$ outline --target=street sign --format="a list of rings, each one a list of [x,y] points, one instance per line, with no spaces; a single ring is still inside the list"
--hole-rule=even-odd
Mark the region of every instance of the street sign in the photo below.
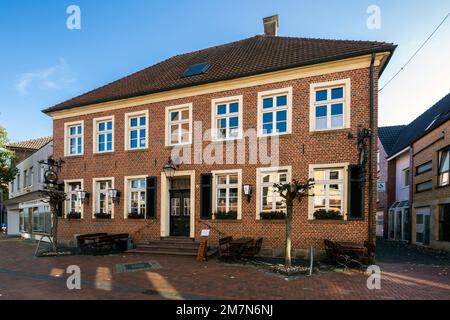
[[[377,184],[377,192],[386,192],[386,182],[378,181]]]

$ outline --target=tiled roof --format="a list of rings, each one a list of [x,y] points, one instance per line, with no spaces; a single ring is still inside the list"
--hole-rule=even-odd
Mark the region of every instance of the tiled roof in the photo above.
[[[439,126],[445,122],[450,120],[450,93],[430,108],[408,125],[404,127],[399,135],[397,140],[388,155],[391,157],[409,146],[414,142]]]
[[[43,147],[53,140],[53,136],[46,136],[48,137],[43,137],[41,138],[23,141],[8,144],[7,147],[10,148],[24,149],[37,150],[41,149]]]
[[[397,46],[382,42],[339,40],[332,40],[268,36],[262,35],[189,53],[178,55],[104,86],[56,105],[43,111],[45,113],[98,103],[116,100],[192,86],[291,68],[364,55],[373,52],[393,52]],[[190,66],[205,62],[209,63],[211,67],[206,73],[190,77],[182,78],[182,73]]]
[[[380,127],[378,130],[378,135],[381,142],[387,154],[389,155],[392,149],[397,141],[399,136],[401,132],[406,126],[407,125],[398,125],[400,126],[396,126]]]

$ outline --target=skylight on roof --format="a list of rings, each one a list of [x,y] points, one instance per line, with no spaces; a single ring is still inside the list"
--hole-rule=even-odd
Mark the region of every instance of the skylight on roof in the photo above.
[[[189,66],[183,73],[181,77],[184,78],[202,74],[208,71],[210,67],[210,64],[206,62],[202,63]]]

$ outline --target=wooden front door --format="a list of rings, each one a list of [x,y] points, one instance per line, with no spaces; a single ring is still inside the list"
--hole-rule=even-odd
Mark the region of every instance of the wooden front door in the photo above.
[[[190,237],[190,220],[191,212],[190,191],[175,191],[170,191],[170,236],[183,236]]]

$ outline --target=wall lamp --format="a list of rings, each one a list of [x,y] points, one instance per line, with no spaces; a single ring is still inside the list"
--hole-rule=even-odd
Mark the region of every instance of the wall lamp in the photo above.
[[[85,191],[80,190],[77,192],[77,196],[78,198],[81,202],[82,203],[87,203],[90,197],[90,194],[89,193]]]
[[[120,194],[118,190],[116,189],[109,189],[108,192],[109,197],[112,199],[113,203],[118,203],[119,201]]]
[[[247,202],[250,202],[251,197],[252,193],[252,185],[248,184],[244,184],[243,187],[244,195],[246,196]]]

